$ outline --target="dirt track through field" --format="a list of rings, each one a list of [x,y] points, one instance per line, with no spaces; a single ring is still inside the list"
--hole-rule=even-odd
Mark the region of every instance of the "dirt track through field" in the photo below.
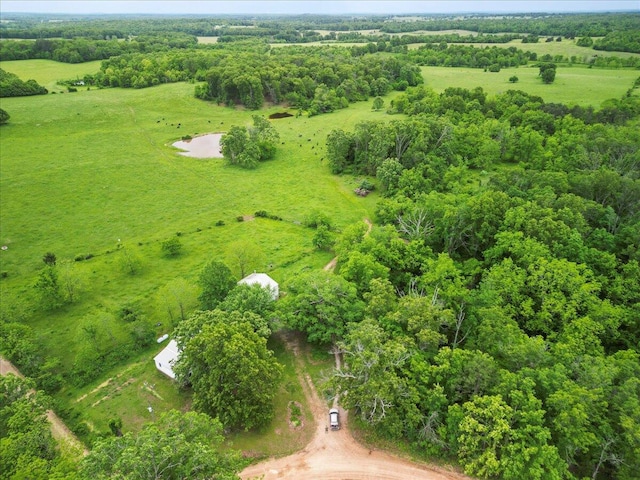
[[[312,413],[315,426],[315,433],[310,443],[301,451],[287,457],[272,459],[247,467],[240,475],[244,480],[255,479],[267,480],[280,479],[311,480],[366,480],[373,479],[404,480],[470,480],[469,478],[455,472],[446,470],[442,468],[414,463],[382,451],[370,450],[357,443],[348,430],[347,412],[340,408],[341,429],[337,431],[328,430],[328,406],[319,396],[309,375],[302,375],[302,368],[297,368],[299,378]],[[299,367],[301,366],[300,348],[297,337],[288,334],[285,338],[287,345],[294,353]]]
[[[47,410],[47,417],[51,425],[52,436],[58,441],[66,441],[74,447],[82,451],[86,456],[89,452],[79,440],[60,418],[55,413],[53,410]],[[24,377],[14,365],[3,357],[0,356],[0,375],[5,375],[11,373],[19,377]]]
[[[337,265],[338,259],[338,257],[334,257],[328,264],[323,267],[323,270],[333,272],[335,269]],[[367,218],[365,218],[364,221],[367,225],[367,230],[365,235],[369,234],[373,226],[372,222]]]

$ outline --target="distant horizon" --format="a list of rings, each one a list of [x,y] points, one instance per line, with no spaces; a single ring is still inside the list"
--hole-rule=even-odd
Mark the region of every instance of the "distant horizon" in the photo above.
[[[426,1],[406,0],[394,1],[328,0],[324,1],[312,0],[261,0],[211,1],[191,0],[183,1],[163,0],[155,1],[133,0],[99,1],[53,0],[41,1],[19,0],[3,0],[0,6],[0,16],[11,14],[70,15],[161,15],[165,16],[188,15],[248,15],[252,16],[275,15],[331,15],[335,16],[348,15],[413,15],[494,14],[501,15],[593,13],[605,13],[640,12],[640,3],[636,0],[586,0],[582,1],[560,0],[553,1],[543,0],[535,1],[513,0],[474,0]]]

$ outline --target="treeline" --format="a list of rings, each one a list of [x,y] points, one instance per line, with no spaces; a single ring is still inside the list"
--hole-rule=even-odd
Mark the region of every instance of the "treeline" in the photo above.
[[[636,31],[617,31],[609,32],[604,38],[596,39],[592,47],[596,50],[609,51],[616,51],[640,53],[640,33],[637,29]]]
[[[517,34],[503,34],[497,35],[491,34],[461,35],[457,33],[443,34],[414,34],[408,33],[401,35],[395,35],[381,34],[367,35],[360,32],[343,32],[337,33],[333,32],[325,37],[324,40],[330,40],[334,39],[343,42],[371,42],[375,43],[384,42],[392,47],[420,43],[439,43],[443,42],[452,43],[491,43],[500,44],[507,43],[513,40],[523,38],[523,35]]]
[[[197,39],[189,35],[176,33],[162,36],[141,36],[121,41],[116,39],[112,40],[95,40],[83,38],[67,39],[38,39],[34,41],[11,41],[7,40],[0,42],[0,61],[35,59],[49,59],[66,63],[79,63],[107,59],[111,57],[129,53],[145,53],[161,51],[177,48],[194,48],[197,44]]]
[[[393,21],[385,22],[379,29],[386,33],[396,33],[413,32],[421,30],[434,31],[453,29],[460,29],[473,31],[481,33],[526,33],[541,36],[564,36],[570,38],[585,36],[604,36],[611,32],[618,31],[636,31],[640,15],[636,13],[623,13],[563,14],[550,15],[543,13],[533,13],[525,15],[484,16],[480,15],[470,16],[463,18],[427,18],[414,21],[402,21],[402,17],[398,17],[399,21]]]
[[[531,61],[535,61],[537,57],[536,53],[525,52],[515,47],[502,48],[494,47],[477,48],[472,46],[462,45],[449,45],[445,43],[430,43],[416,49],[408,51],[407,55],[409,59],[419,65],[432,66],[440,66],[463,67],[486,68],[494,64],[501,68],[524,65]]]
[[[417,18],[411,17],[368,16],[350,17],[326,15],[276,16],[249,17],[245,16],[204,17],[184,16],[85,16],[59,15],[53,18],[45,15],[5,15],[6,22],[0,24],[0,38],[78,38],[101,39],[126,38],[140,35],[179,32],[195,36],[217,36],[231,39],[236,36],[255,37],[277,41],[295,42],[314,41],[321,36],[315,30],[325,30],[331,32],[355,32],[365,30],[378,30],[385,34],[390,34],[461,29],[486,34],[504,33],[549,36],[582,37],[586,36],[603,37],[613,32],[631,32],[637,29],[638,13],[599,13],[595,14],[539,14],[492,16],[479,15],[457,16],[436,15]]]
[[[285,102],[314,114],[326,112],[345,107],[351,102],[386,94],[392,89],[401,90],[420,84],[423,78],[418,67],[401,58],[378,55],[366,55],[359,51],[346,48],[331,47],[308,49],[273,49],[267,52],[268,46],[252,44],[256,47],[252,50],[229,49],[207,50],[178,50],[156,54],[135,54],[113,57],[103,62],[99,74],[84,76],[85,84],[104,87],[111,86],[141,88],[162,83],[190,80],[206,82],[196,87],[195,95],[199,98],[229,104],[240,104],[252,109],[260,108],[266,101],[278,104]]]
[[[2,69],[0,69],[0,97],[28,96],[33,95],[47,94],[48,90],[44,87],[38,84],[35,80],[31,79],[26,81],[21,80],[18,76]]]
[[[322,49],[272,50],[270,55],[256,55],[228,57],[208,70],[205,77],[206,84],[196,89],[196,96],[221,103],[232,104],[239,103],[250,108],[260,108],[265,100],[275,103],[286,102],[297,108],[309,110],[310,114],[324,113],[345,107],[351,102],[365,100],[372,96],[384,95],[393,89],[400,90],[423,83],[419,69],[401,58],[376,55],[353,56],[351,49],[325,48]]]
[[[378,436],[393,442],[407,442],[418,452],[458,462],[468,474],[479,478],[636,479],[639,466],[640,394],[640,310],[640,180],[638,164],[640,99],[633,96],[608,102],[601,110],[589,113],[543,102],[540,98],[514,90],[490,98],[481,90],[450,89],[439,95],[423,87],[408,90],[402,102],[410,118],[388,122],[361,122],[352,133],[336,129],[327,138],[327,155],[335,172],[376,175],[384,197],[375,208],[378,224],[367,236],[364,222],[345,229],[335,243],[338,276],[319,272],[291,281],[277,308],[289,327],[303,330],[311,341],[326,345],[336,341],[346,363],[335,372],[325,394],[341,393],[341,403]],[[578,117],[593,115],[588,123]],[[629,112],[618,119],[614,112]]]

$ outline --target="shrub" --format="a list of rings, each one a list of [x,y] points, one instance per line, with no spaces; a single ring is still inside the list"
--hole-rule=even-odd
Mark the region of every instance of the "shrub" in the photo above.
[[[215,224],[215,226],[224,226],[225,224],[226,223],[222,220],[218,220]]]
[[[161,248],[162,252],[165,257],[174,257],[180,254],[182,249],[182,244],[178,238],[174,237],[161,243]]]
[[[509,82],[513,83],[517,83],[519,80],[519,78],[515,75],[514,75],[509,78]]]
[[[255,217],[267,218],[269,216],[267,212],[264,210],[258,210],[260,211],[256,211],[254,214]]]
[[[321,225],[325,226],[329,229],[331,229],[331,222],[328,216],[320,211],[314,210],[308,214],[304,221],[304,225],[311,228],[317,228]]]
[[[118,311],[118,318],[126,322],[132,322],[138,320],[139,315],[137,310],[134,306],[130,305],[123,305]]]
[[[244,221],[244,217],[240,215],[241,216],[237,216],[236,219],[238,222],[242,222]]]
[[[359,187],[359,188],[363,190],[372,191],[375,189],[375,185],[366,179],[364,179],[361,183]]]

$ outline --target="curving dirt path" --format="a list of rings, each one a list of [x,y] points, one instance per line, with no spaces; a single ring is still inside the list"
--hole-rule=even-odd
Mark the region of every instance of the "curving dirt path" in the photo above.
[[[334,271],[337,265],[338,257],[334,257],[328,264],[323,267],[323,270],[328,271]],[[370,219],[366,218],[365,217],[364,221],[367,225],[367,230],[365,234],[365,236],[369,234],[373,226],[373,225]]]
[[[58,442],[63,441],[68,443],[75,449],[82,451],[86,456],[89,452],[80,441],[53,410],[47,410],[46,414],[51,426],[52,435]],[[11,373],[19,377],[24,377],[15,366],[4,357],[0,356],[0,375],[5,375]]]
[[[348,431],[348,423],[347,412],[340,408],[340,420],[342,429],[337,431],[326,430],[328,422],[328,406],[319,396],[309,376],[300,374],[302,370],[298,368],[298,374],[314,418],[315,432],[311,442],[301,451],[287,457],[271,459],[248,467],[239,474],[243,480],[258,479],[263,480],[284,479],[307,480],[360,480],[377,479],[400,480],[470,480],[469,477],[442,468],[414,463],[382,451],[370,450],[357,443]],[[299,359],[299,345],[296,337],[290,335],[284,339]]]

